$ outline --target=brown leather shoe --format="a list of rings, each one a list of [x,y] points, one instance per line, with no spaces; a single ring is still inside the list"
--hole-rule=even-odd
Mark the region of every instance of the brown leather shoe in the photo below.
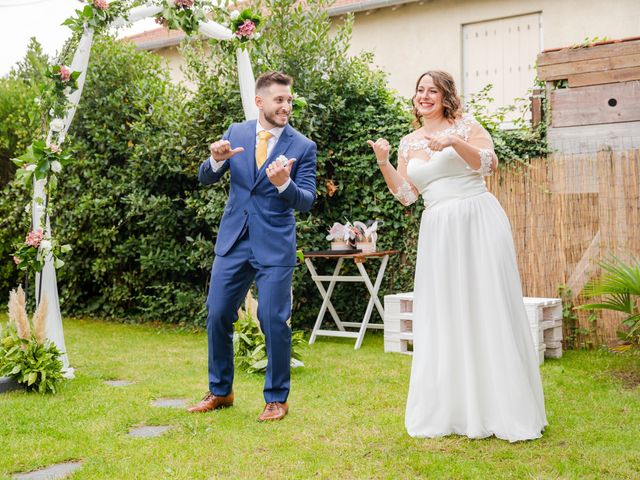
[[[287,403],[271,402],[266,404],[264,409],[258,418],[258,422],[279,420],[283,419],[286,415],[288,411],[288,407]]]
[[[196,413],[207,412],[213,410],[227,407],[231,407],[233,405],[234,397],[233,392],[226,396],[216,396],[210,392],[207,393],[200,402],[196,405],[187,409],[188,412],[192,413]]]

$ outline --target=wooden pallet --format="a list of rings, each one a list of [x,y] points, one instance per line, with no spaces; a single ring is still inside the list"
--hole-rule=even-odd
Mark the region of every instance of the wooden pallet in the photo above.
[[[562,301],[557,298],[543,298],[525,297],[523,301],[528,318],[540,365],[544,362],[544,358],[560,358],[562,354]],[[408,354],[412,354],[413,333],[412,329],[413,315],[413,292],[408,292],[385,296],[384,301],[385,306],[384,327],[384,351]]]

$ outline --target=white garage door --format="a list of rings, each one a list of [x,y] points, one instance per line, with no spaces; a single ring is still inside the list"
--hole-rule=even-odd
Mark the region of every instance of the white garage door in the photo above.
[[[476,93],[490,83],[494,85],[490,94],[495,100],[492,106],[492,111],[501,106],[511,105],[516,97],[528,97],[528,91],[533,85],[535,77],[535,62],[542,45],[542,20],[540,12],[523,15],[463,25],[463,94],[467,99],[469,94]]]

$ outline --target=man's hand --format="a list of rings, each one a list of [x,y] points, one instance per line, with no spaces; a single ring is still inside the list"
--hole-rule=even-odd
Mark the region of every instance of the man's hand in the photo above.
[[[210,145],[210,150],[212,158],[217,162],[220,162],[226,160],[232,156],[236,154],[244,151],[244,147],[239,147],[232,149],[229,141],[225,140],[221,140],[215,142]]]
[[[266,171],[269,180],[274,186],[279,187],[285,184],[290,177],[291,170],[295,159],[289,159],[286,166],[282,166],[278,160],[274,161],[267,166]]]

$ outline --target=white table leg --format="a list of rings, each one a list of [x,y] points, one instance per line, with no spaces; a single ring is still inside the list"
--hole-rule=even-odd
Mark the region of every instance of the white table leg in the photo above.
[[[323,283],[315,278],[318,277],[317,272],[310,259],[306,257],[305,262],[320,293],[323,299],[323,302],[313,328],[309,343],[310,344],[314,343],[321,326],[326,310],[328,309],[339,330],[344,331],[344,327],[330,300],[332,294],[336,283],[339,272],[343,263],[343,259],[339,258],[335,268],[327,290],[324,289]]]
[[[388,255],[383,257],[374,286],[372,285],[369,277],[362,263],[356,263],[356,265],[361,274],[371,296],[368,303],[358,335],[354,349],[359,349],[363,341],[373,309],[374,303],[382,319],[384,320],[384,309],[381,304],[378,297],[378,293],[384,274],[389,257]]]

